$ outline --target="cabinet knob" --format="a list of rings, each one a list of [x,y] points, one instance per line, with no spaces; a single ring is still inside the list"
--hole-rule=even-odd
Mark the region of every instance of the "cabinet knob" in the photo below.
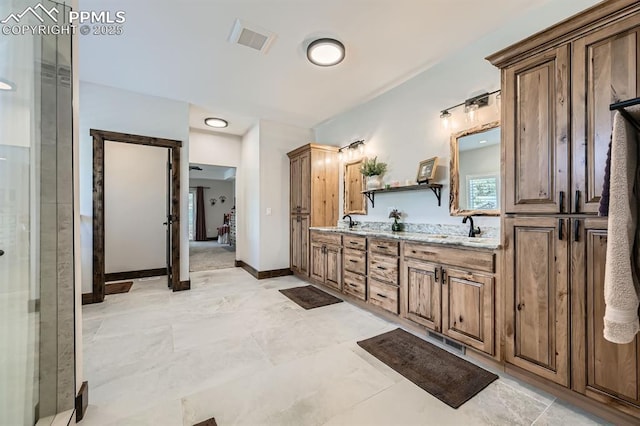
[[[0,256],[3,256],[5,254],[4,250],[0,250]]]
[[[461,315],[459,318],[459,322],[462,323],[463,322],[463,318]]]
[[[520,302],[517,306],[517,310],[520,311],[521,311],[524,306],[524,304],[520,304]]]

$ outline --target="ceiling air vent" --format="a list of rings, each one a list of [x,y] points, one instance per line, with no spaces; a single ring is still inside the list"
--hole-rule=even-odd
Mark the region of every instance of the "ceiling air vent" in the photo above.
[[[242,45],[264,53],[266,53],[272,43],[276,38],[275,34],[258,26],[236,19],[228,40],[232,43]]]

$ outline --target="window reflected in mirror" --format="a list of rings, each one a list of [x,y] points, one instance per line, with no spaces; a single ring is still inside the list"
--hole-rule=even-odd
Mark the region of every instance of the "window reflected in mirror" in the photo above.
[[[451,136],[451,167],[450,171],[451,193],[450,211],[452,215],[499,215],[500,205],[500,130],[499,123],[495,122],[464,131]]]

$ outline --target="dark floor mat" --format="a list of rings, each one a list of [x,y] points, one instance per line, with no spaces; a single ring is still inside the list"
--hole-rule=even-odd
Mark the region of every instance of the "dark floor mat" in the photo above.
[[[458,408],[499,377],[498,376],[429,343],[401,329],[397,329],[357,343],[358,345],[415,384],[453,408]]]
[[[111,283],[105,285],[105,295],[111,295],[116,294],[125,293],[129,292],[134,282],[119,282],[117,283]]]
[[[217,424],[215,418],[211,418],[209,419],[204,421],[196,424],[193,426],[217,426]]]
[[[280,290],[280,292],[305,309],[311,309],[329,305],[342,302],[342,300],[310,285],[303,287],[297,287],[288,289]]]

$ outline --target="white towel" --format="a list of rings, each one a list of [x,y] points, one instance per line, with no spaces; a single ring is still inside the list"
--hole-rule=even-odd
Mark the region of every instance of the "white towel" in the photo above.
[[[623,344],[632,342],[640,327],[638,312],[640,296],[640,286],[637,268],[640,264],[639,249],[640,241],[638,229],[638,196],[640,181],[640,170],[638,166],[638,131],[617,111],[614,118],[611,158],[611,177],[608,231],[604,292],[606,307],[604,319],[604,338],[612,343]],[[626,109],[636,118],[640,118],[640,105]]]

